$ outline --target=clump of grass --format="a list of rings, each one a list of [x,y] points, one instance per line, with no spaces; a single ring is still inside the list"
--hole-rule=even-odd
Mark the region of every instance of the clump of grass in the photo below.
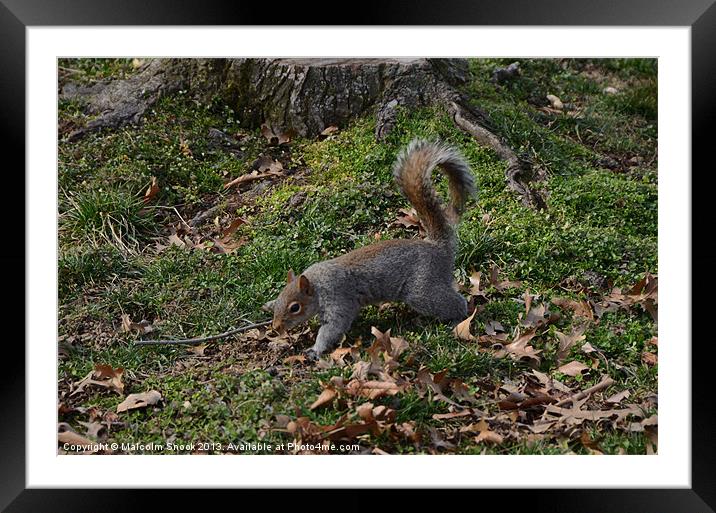
[[[59,296],[61,300],[68,297],[74,293],[80,292],[84,285],[96,285],[105,282],[114,276],[123,275],[127,267],[127,262],[119,251],[113,246],[105,246],[97,248],[85,248],[81,247],[63,252],[58,261],[58,282]]]
[[[73,79],[78,79],[84,83],[109,78],[115,79],[122,78],[134,72],[133,59],[125,58],[115,58],[111,59],[103,58],[64,58],[58,60],[58,65],[61,71],[72,74]]]
[[[610,98],[611,105],[620,113],[630,115],[637,115],[641,116],[648,121],[654,122],[657,118],[657,85],[656,81],[651,80],[627,89],[621,93]]]
[[[154,228],[153,216],[140,197],[136,195],[112,189],[98,189],[65,196],[69,207],[60,216],[60,229],[62,234],[74,241],[84,242],[95,248],[108,244],[116,248],[125,254],[136,253]]]

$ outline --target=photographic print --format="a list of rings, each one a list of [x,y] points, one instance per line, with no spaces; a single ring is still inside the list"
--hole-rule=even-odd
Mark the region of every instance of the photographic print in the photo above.
[[[58,230],[57,452],[61,455],[116,454],[270,454],[655,455],[658,442],[658,58],[137,58],[61,58],[57,60]]]

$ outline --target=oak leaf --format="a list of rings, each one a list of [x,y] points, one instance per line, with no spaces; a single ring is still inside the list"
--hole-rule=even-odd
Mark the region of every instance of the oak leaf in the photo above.
[[[163,399],[162,398],[161,393],[155,390],[151,390],[147,392],[128,395],[124,401],[117,406],[116,412],[119,413],[135,409],[144,408],[156,404]]]

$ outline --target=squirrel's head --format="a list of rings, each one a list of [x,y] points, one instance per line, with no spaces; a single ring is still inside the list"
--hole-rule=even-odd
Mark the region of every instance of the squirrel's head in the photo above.
[[[317,313],[318,307],[318,303],[314,288],[306,276],[302,275],[296,277],[293,271],[289,269],[287,279],[287,284],[276,299],[265,304],[263,308],[265,310],[273,312],[273,317],[272,328],[278,331],[283,331],[291,328],[311,318]]]

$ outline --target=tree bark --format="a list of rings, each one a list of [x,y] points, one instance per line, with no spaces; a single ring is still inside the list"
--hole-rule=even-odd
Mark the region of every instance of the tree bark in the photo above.
[[[204,101],[219,99],[233,108],[243,127],[254,128],[266,124],[275,133],[293,133],[306,137],[316,136],[329,126],[344,126],[352,119],[366,112],[374,112],[376,116],[375,136],[381,140],[393,129],[399,110],[437,105],[449,112],[457,126],[473,136],[477,142],[493,149],[499,157],[507,162],[506,178],[508,186],[518,193],[526,205],[541,209],[547,207],[542,197],[528,186],[532,176],[529,163],[521,159],[490,130],[487,116],[470,104],[457,88],[469,79],[468,61],[461,59],[397,58],[393,59],[158,59],[149,61],[137,74],[125,80],[103,81],[88,87],[81,87],[71,83],[62,87],[61,98],[81,100],[85,105],[87,112],[97,116],[84,127],[70,135],[71,139],[79,138],[89,131],[105,127],[116,128],[128,123],[139,123],[146,111],[162,96],[184,90]]]

